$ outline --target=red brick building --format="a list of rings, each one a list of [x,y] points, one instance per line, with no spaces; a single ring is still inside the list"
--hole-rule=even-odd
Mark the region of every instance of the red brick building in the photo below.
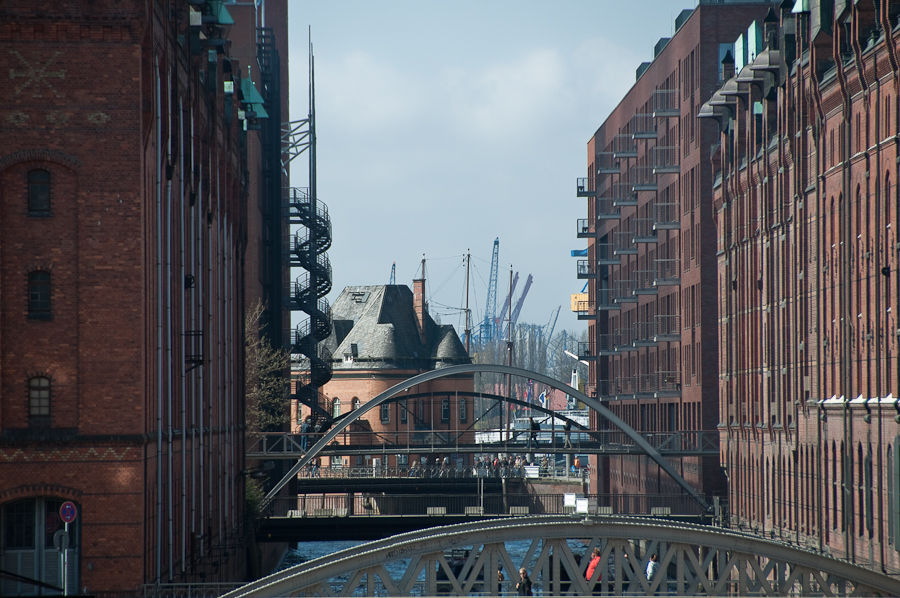
[[[900,2],[829,2],[781,2],[759,28],[744,32],[732,49],[735,76],[726,81],[700,113],[722,129],[712,156],[718,269],[720,446],[722,463],[728,474],[731,524],[811,547],[890,574],[900,573],[897,452],[900,436],[898,393],[898,283],[898,117],[900,85]]]
[[[333,378],[322,388],[332,419],[352,417],[352,412],[380,393],[418,374],[448,366],[472,363],[452,325],[437,325],[429,314],[424,297],[425,279],[416,279],[412,293],[406,285],[389,285],[346,287],[332,306],[332,334],[324,343],[333,358]],[[432,380],[413,387],[398,399],[364,415],[335,441],[349,445],[367,445],[385,448],[371,454],[348,457],[340,465],[351,466],[372,466],[374,458],[380,459],[382,466],[404,468],[423,458],[415,449],[417,443],[447,448],[441,456],[453,460],[452,467],[469,465],[471,456],[461,453],[454,456],[453,444],[474,442],[475,407],[473,394],[474,378],[471,373]],[[294,408],[295,433],[299,433],[302,420],[311,415],[321,417],[295,401]],[[435,458],[429,449],[428,459]],[[322,465],[331,465],[326,458]]]
[[[715,245],[705,241],[713,237],[711,168],[707,149],[718,139],[715,124],[696,119],[700,107],[720,84],[720,48],[731,43],[755,19],[762,19],[769,4],[762,2],[701,3],[695,9],[682,11],[676,20],[674,37],[661,39],[655,46],[653,61],[639,66],[636,82],[588,142],[588,176],[578,180],[578,195],[588,198],[588,217],[578,221],[578,236],[588,240],[588,259],[578,263],[578,277],[590,280],[587,299],[574,306],[580,318],[588,320],[589,341],[581,345],[578,356],[591,362],[587,391],[638,431],[690,434],[701,431],[714,436],[718,422],[717,327],[714,292],[716,277]],[[649,458],[636,456],[591,457],[600,492],[636,494],[677,493],[679,489]],[[680,459],[680,474],[703,494],[724,494],[725,486],[716,457]],[[594,428],[607,424],[593,420]]]
[[[142,584],[246,579],[246,551],[244,543],[243,307],[265,293],[256,250],[267,200],[260,195],[262,102],[252,103],[250,76],[268,104],[275,98],[259,84],[269,65],[258,61],[257,17],[253,8],[207,3],[151,0],[37,3],[13,0],[0,6],[0,47],[5,81],[0,93],[0,355],[0,570],[60,586],[59,556],[52,543],[61,501],[73,501],[80,512],[70,531],[68,582],[72,592],[134,595]],[[266,3],[270,45],[277,36],[286,55],[286,1]],[[3,575],[0,595],[55,592]]]

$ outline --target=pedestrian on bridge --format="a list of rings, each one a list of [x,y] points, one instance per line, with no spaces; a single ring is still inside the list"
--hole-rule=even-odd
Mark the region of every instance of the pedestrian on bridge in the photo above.
[[[529,577],[526,569],[524,567],[519,569],[520,581],[516,584],[517,594],[519,596],[532,596],[532,582]]]
[[[535,422],[533,416],[529,419],[530,425],[529,423],[530,432],[527,444],[526,449],[532,448],[532,441],[534,444],[535,449],[539,448],[538,439],[538,435],[537,435],[541,428],[539,423]]]
[[[308,415],[303,421],[301,425],[301,449],[304,453],[308,448],[309,434],[311,427],[310,417]]]
[[[565,437],[565,441],[564,448],[573,449],[571,441],[571,432],[572,424],[571,420],[567,420],[564,427]]]
[[[647,565],[646,572],[646,576],[648,580],[652,581],[654,577],[660,566],[657,555],[653,554],[650,560]]]

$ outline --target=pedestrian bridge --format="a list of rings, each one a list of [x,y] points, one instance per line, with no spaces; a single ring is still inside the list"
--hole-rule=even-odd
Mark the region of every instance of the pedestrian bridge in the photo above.
[[[298,565],[246,585],[226,594],[225,598],[276,596],[374,596],[501,595],[514,594],[520,566],[527,568],[534,583],[535,595],[616,596],[666,594],[670,595],[743,596],[900,596],[900,580],[810,551],[719,528],[639,518],[607,516],[545,516],[486,521],[426,529],[376,541]],[[600,548],[600,563],[589,580],[584,577],[593,548]],[[660,566],[652,580],[644,573],[651,554],[658,554]]]

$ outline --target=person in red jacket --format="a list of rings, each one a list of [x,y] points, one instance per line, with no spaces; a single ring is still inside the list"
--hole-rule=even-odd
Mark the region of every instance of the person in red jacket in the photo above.
[[[594,547],[592,554],[591,559],[587,568],[586,573],[586,580],[590,581],[596,569],[600,562],[601,556],[601,551],[599,547]],[[598,576],[597,580],[598,582],[602,580],[602,571]]]

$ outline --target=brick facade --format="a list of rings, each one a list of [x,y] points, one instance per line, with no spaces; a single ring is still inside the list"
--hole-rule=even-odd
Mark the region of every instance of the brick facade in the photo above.
[[[867,4],[810,2],[806,9],[785,6],[769,15],[758,56],[738,57],[739,85],[719,90],[719,108],[703,108],[722,129],[713,154],[717,235],[720,357],[721,460],[729,476],[730,521],[735,525],[804,545],[892,574],[900,572],[898,553],[898,410],[897,239],[898,87],[899,3],[883,1]],[[748,113],[747,105],[756,105],[755,116]]]
[[[237,91],[248,70],[231,55],[231,45],[200,44],[201,29],[209,41],[226,32],[213,17],[192,27],[190,12],[210,10],[210,5],[135,0],[124,2],[5,2],[0,10],[0,47],[6,83],[0,90],[0,313],[0,504],[4,519],[3,569],[15,571],[30,557],[17,541],[55,552],[40,535],[15,537],[10,523],[28,501],[50,514],[58,500],[73,500],[81,511],[74,527],[72,590],[132,594],[141,583],[241,580],[246,576],[243,501],[243,309],[259,292],[257,264],[243,262],[248,244],[258,242],[258,219],[247,221],[248,203],[260,202],[246,173],[258,171],[255,132],[244,132],[239,93],[226,93],[223,81],[233,81]],[[2,594],[34,592],[33,586],[3,580]],[[32,574],[57,585],[50,563],[38,565]],[[253,10],[234,7],[234,18],[254,19]],[[42,511],[24,514],[43,522]],[[271,2],[283,15],[287,3]]]
[[[658,41],[652,61],[638,68],[637,81],[588,142],[588,177],[579,180],[579,196],[588,197],[588,218],[579,222],[579,236],[588,238],[588,260],[579,266],[579,276],[590,280],[587,303],[578,308],[579,318],[588,320],[590,370],[587,391],[639,432],[702,432],[714,436],[718,419],[716,305],[710,290],[715,286],[715,245],[705,240],[713,238],[711,174],[707,148],[715,141],[716,125],[696,119],[697,112],[719,84],[719,44],[730,43],[754,19],[762,18],[769,5],[763,2],[730,2],[723,5],[701,2],[696,9],[683,11],[677,20],[674,37]],[[637,456],[595,457],[590,458],[599,492],[628,493],[679,493],[679,489],[649,458]],[[704,495],[724,494],[725,482],[715,457],[684,457],[677,463],[681,475]],[[592,427],[603,428],[608,425],[593,415]]]

